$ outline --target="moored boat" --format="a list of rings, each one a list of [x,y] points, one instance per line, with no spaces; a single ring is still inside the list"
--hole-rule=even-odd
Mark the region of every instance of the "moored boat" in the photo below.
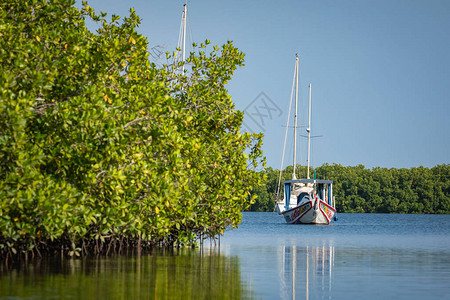
[[[332,186],[333,182],[330,180],[308,179],[293,179],[291,180],[284,181],[284,189],[285,191],[283,200],[277,202],[277,211],[284,217],[286,222],[290,224],[329,224],[334,218],[336,214],[334,199],[332,193]]]
[[[280,169],[280,173],[276,197],[276,208],[279,214],[282,214],[288,224],[329,224],[333,219],[337,220],[335,204],[333,193],[333,181],[329,180],[314,179],[310,179],[310,158],[311,124],[311,83],[309,86],[308,126],[306,130],[308,139],[307,175],[305,179],[296,179],[296,158],[297,136],[298,85],[298,74],[299,70],[298,65],[298,55],[296,55],[296,60],[294,76],[293,91],[295,85],[295,97],[294,130],[294,143],[293,170],[292,179],[284,181],[284,196],[282,200],[280,196],[282,172],[286,142],[289,126],[286,126],[286,132],[283,152],[282,165]]]

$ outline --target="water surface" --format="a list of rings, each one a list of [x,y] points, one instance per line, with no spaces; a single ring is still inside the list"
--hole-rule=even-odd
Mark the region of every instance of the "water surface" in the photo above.
[[[241,275],[245,284],[253,289],[257,298],[269,299],[445,299],[450,293],[450,215],[350,214],[339,214],[339,221],[327,226],[301,225],[287,225],[281,217],[271,213],[244,213],[243,222],[238,230],[227,232],[221,241],[221,247],[226,255],[239,257],[241,262]]]
[[[450,293],[450,215],[339,214],[339,221],[327,226],[301,225],[286,225],[282,217],[274,213],[244,213],[242,223],[238,229],[226,231],[217,244],[206,243],[202,249],[182,249],[171,251],[157,251],[139,256],[135,254],[105,257],[89,257],[81,259],[62,259],[57,257],[33,261],[29,263],[0,268],[0,299],[361,299],[446,299]]]

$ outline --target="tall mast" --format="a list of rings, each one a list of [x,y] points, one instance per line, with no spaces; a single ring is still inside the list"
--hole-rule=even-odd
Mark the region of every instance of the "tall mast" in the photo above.
[[[187,15],[187,4],[184,4],[183,14],[182,21],[183,36],[182,47],[182,58],[183,64],[182,69],[182,73],[184,73],[185,52],[186,35]]]
[[[290,118],[292,110],[291,111],[293,101],[295,84],[296,80],[297,66],[295,66],[291,89],[291,94],[289,100],[289,109],[288,116],[286,122],[286,127],[284,140],[282,156],[279,175],[278,180],[277,189],[275,194],[277,198],[279,197],[281,189],[281,182],[283,170],[285,156],[286,150],[286,145],[288,137],[288,134],[290,126],[289,127],[290,122]]]
[[[308,126],[306,130],[308,134],[308,144],[307,163],[307,179],[310,179],[310,171],[309,173],[310,167],[310,150],[311,132],[311,84],[309,84],[309,96],[308,115]]]
[[[298,101],[298,62],[299,58],[297,53],[296,55],[295,75],[295,102],[294,123],[294,143],[293,164],[293,174],[292,179],[296,179],[295,168],[296,170],[296,158],[297,138],[297,121]]]

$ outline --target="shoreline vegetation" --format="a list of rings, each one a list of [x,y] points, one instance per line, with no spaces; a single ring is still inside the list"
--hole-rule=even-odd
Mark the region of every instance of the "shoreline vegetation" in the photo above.
[[[207,239],[214,239],[227,228],[239,226],[242,216],[241,211],[247,209],[252,201],[250,190],[262,184],[262,179],[256,171],[266,164],[261,152],[262,134],[240,132],[244,113],[236,110],[226,87],[236,68],[244,64],[244,54],[229,41],[221,46],[208,46],[209,41],[193,46],[195,50],[186,59],[186,72],[181,71],[184,62],[179,62],[177,51],[156,56],[157,52],[144,36],[137,33],[140,20],[134,10],[126,18],[96,12],[85,1],[79,10],[73,0],[0,0],[0,261],[48,255],[79,256],[115,253],[131,249],[147,249],[160,246],[195,246]],[[94,22],[98,28],[95,33],[88,30],[84,21]]]
[[[352,166],[344,166],[337,164],[326,164],[311,170],[311,175],[315,170],[317,178],[333,180],[334,192],[337,211],[343,213],[397,213],[420,214],[450,214],[450,164],[437,165],[431,168],[422,167],[406,168],[384,168],[376,167],[369,170],[362,165]],[[265,180],[264,186],[253,189],[252,194],[257,196],[256,202],[251,205],[250,211],[274,211],[274,196],[279,176],[279,170],[268,168],[260,174]],[[291,179],[292,173],[292,165],[283,170],[283,180]],[[306,166],[298,166],[297,177],[306,176]]]

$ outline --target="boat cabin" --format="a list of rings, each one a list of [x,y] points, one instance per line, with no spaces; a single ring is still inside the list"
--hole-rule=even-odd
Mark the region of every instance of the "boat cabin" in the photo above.
[[[284,181],[284,188],[285,193],[284,202],[284,210],[288,210],[293,207],[297,206],[303,197],[301,196],[313,196],[313,190],[318,198],[322,200],[332,207],[335,208],[332,185],[333,181],[329,180],[309,179],[294,179]],[[294,204],[290,202],[295,201]]]

